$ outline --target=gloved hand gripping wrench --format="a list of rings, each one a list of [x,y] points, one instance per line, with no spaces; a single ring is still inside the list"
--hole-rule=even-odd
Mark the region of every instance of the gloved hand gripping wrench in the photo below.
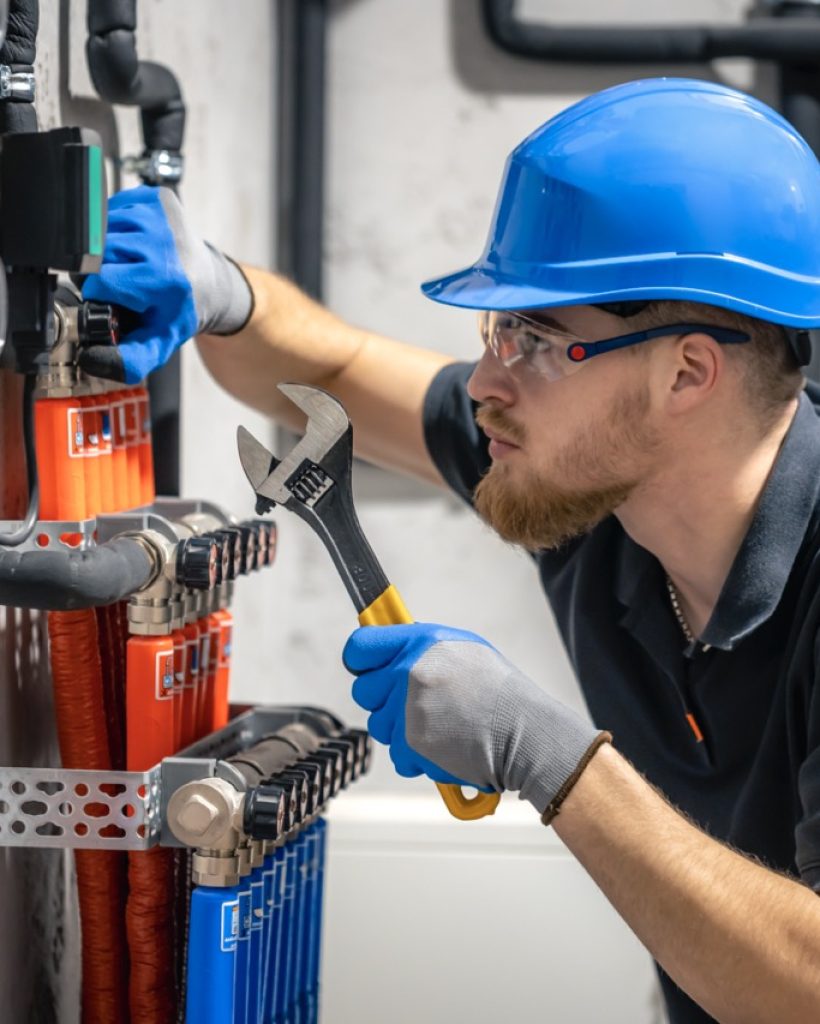
[[[321,389],[297,383],[281,383],[278,389],[308,416],[305,435],[281,461],[240,425],[237,434],[239,455],[245,473],[256,495],[256,511],[260,516],[277,504],[297,514],[312,528],[326,546],[356,608],[361,625],[391,625],[413,621],[397,590],[390,583],[363,533],[354,508],[351,483],[352,465],[352,426],[343,405],[333,396]],[[493,813],[500,799],[498,794],[480,793],[472,798],[466,797],[458,785],[436,783],[449,812],[461,820],[474,820]]]

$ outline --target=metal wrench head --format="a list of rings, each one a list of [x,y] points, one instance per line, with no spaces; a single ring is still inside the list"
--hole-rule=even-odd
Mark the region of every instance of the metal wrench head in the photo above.
[[[278,389],[308,416],[305,434],[286,457],[278,460],[242,426],[238,427],[237,436],[240,459],[247,477],[258,497],[283,506],[293,495],[286,483],[303,461],[307,460],[321,467],[323,458],[350,430],[350,420],[340,402],[326,391],[315,387],[296,383],[280,383]]]

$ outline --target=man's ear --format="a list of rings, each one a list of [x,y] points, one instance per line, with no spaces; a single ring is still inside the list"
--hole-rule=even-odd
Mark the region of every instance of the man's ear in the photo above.
[[[669,384],[669,398],[673,411],[684,412],[706,400],[711,394],[723,371],[726,359],[719,343],[709,335],[696,332],[679,337],[669,351],[670,360],[668,380]]]

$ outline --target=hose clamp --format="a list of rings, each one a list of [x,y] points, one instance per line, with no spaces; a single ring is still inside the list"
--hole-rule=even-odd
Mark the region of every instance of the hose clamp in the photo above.
[[[139,175],[145,184],[154,185],[174,185],[181,181],[184,169],[184,158],[181,154],[163,150],[151,150],[138,157],[134,156],[125,157],[122,162],[122,168],[127,172]]]
[[[0,100],[33,103],[35,99],[36,92],[35,75],[31,72],[15,71],[8,65],[0,64]]]

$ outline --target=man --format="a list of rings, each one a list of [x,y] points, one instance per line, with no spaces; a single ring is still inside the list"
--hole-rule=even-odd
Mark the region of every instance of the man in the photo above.
[[[399,772],[519,792],[553,826],[657,960],[672,1022],[820,1021],[820,750],[820,695],[816,686],[820,613],[820,425],[798,367],[808,356],[806,328],[820,326],[820,167],[802,139],[776,113],[749,97],[710,83],[662,79],[620,86],[578,103],[525,140],[510,159],[487,249],[475,266],[425,286],[432,299],[479,310],[484,355],[474,368],[348,326],[273,275],[234,265],[193,236],[171,194],[141,189],[113,198],[105,267],[86,284],[85,295],[138,308],[146,323],[118,352],[90,352],[88,368],[136,381],[194,333],[209,370],[233,394],[295,428],[299,424],[272,384],[290,378],[327,387],[342,399],[353,419],[360,456],[456,489],[507,539],[531,551],[599,732],[540,690],[482,638],[439,625],[371,627],[354,632],[343,654],[374,737],[388,744]]]

